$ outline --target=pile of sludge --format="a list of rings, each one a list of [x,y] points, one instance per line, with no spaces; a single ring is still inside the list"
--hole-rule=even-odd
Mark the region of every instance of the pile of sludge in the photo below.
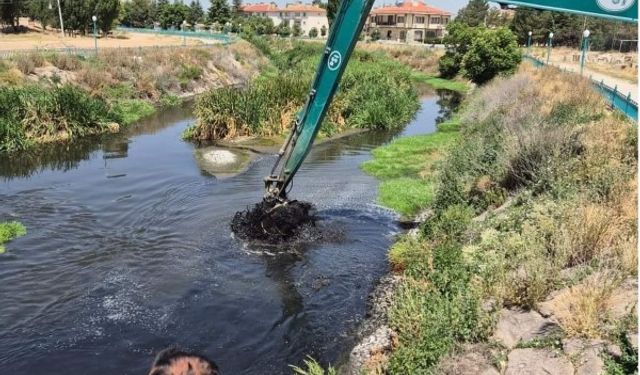
[[[304,229],[315,225],[316,218],[314,214],[313,205],[307,202],[293,201],[289,201],[285,203],[273,203],[263,201],[244,211],[237,212],[231,222],[231,229],[236,236],[244,240],[256,240],[269,243],[280,243],[285,242],[294,238]]]

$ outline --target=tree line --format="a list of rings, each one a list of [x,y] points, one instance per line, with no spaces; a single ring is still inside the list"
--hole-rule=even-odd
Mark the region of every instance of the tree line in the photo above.
[[[532,44],[543,45],[547,43],[549,33],[554,32],[553,44],[559,46],[578,47],[581,43],[583,31],[588,28],[591,32],[590,40],[592,49],[599,50],[618,49],[620,39],[637,40],[638,30],[637,25],[595,17],[584,16],[554,11],[546,11],[520,7],[515,9],[512,16],[507,15],[495,8],[490,8],[487,0],[470,0],[469,4],[459,10],[455,21],[473,27],[479,26],[494,27],[507,27],[514,33],[520,45],[526,45],[528,41],[528,32],[532,31]]]

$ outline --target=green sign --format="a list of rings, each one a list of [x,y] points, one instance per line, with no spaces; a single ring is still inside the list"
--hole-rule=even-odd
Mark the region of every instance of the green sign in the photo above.
[[[565,0],[561,1],[557,0],[517,0],[513,1],[509,0],[496,0],[496,2],[503,4],[509,4],[532,8],[557,11],[573,13],[597,17],[601,17],[630,22],[638,22],[638,6],[636,0]]]

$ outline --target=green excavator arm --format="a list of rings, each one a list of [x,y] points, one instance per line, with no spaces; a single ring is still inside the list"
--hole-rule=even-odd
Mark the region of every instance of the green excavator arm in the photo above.
[[[269,176],[265,177],[265,199],[282,201],[286,200],[286,190],[309,152],[320,128],[328,108],[337,89],[340,80],[373,4],[375,0],[342,0],[329,34],[324,51],[304,107],[298,114],[291,131],[283,146],[279,151],[278,158]]]

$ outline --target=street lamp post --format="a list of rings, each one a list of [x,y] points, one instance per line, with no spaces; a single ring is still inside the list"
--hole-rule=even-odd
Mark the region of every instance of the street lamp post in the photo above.
[[[589,40],[590,32],[587,28],[583,33],[582,51],[580,69],[580,73],[582,76],[584,68],[584,67],[586,60],[586,54],[589,47]]]
[[[183,46],[186,46],[186,35],[185,28],[186,30],[187,21],[185,20],[184,19],[182,24],[183,40]]]
[[[98,52],[97,37],[97,26],[96,21],[97,23],[97,18],[94,14],[94,16],[92,16],[93,26],[94,45],[95,53],[97,57]]]
[[[532,31],[529,31],[528,34],[527,50],[527,54],[530,55],[530,50],[532,39]]]
[[[548,43],[547,60],[547,65],[548,65],[550,61],[550,57],[552,46],[554,33],[550,31],[549,36]]]
[[[58,10],[59,17],[60,23],[61,33],[61,35],[64,39],[65,34],[64,33],[64,26],[62,14],[60,2],[60,0],[57,0]]]

